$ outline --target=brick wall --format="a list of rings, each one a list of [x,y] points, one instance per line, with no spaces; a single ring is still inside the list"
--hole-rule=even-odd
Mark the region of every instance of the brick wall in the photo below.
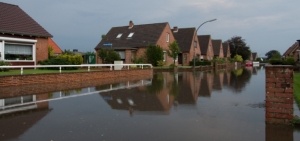
[[[37,62],[40,61],[48,59],[48,39],[46,38],[37,38],[36,49],[36,60]]]
[[[266,123],[277,124],[289,124],[293,118],[293,68],[292,66],[288,66],[280,65],[273,66],[269,65],[271,66],[266,66],[266,86],[265,84],[266,90],[266,114],[265,112]]]
[[[86,81],[97,80],[109,81],[114,80],[120,80],[123,78],[125,78],[137,76],[152,76],[153,69],[131,69],[131,70],[107,71],[101,71],[81,72],[73,73],[51,74],[41,74],[29,75],[7,76],[1,76],[0,79],[0,89],[2,90],[5,88],[3,87],[14,86],[28,85],[39,84],[63,83],[80,82],[86,83]]]

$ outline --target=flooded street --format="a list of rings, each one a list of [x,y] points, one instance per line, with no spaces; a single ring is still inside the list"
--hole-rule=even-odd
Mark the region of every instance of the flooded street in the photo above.
[[[63,90],[59,90],[40,93],[28,93],[23,89],[19,91],[27,95],[1,95],[2,91],[0,91],[0,141],[80,141],[84,140],[95,141],[181,141],[208,140],[213,141],[275,141],[300,141],[300,131],[292,128],[285,127],[271,126],[265,124],[265,108],[264,104],[265,96],[265,71],[263,67],[256,68],[248,68],[231,71],[222,70],[215,72],[156,72],[152,79],[130,81],[114,84],[108,84],[85,88]],[[299,109],[294,103],[294,114],[299,114]]]

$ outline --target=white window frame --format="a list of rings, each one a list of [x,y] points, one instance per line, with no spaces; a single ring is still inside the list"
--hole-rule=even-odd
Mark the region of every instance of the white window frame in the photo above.
[[[165,51],[163,51],[163,54],[164,60],[162,61],[166,62],[167,56],[167,52]]]
[[[166,38],[166,42],[169,42],[170,40],[170,35],[171,34],[167,33]]]
[[[36,46],[37,40],[31,39],[16,38],[6,37],[1,37],[0,35],[0,41],[1,39],[0,46],[0,51],[1,55],[0,60],[3,60],[7,62],[13,61],[16,62],[16,61],[20,62],[24,62],[28,61],[30,62],[34,61],[34,64],[36,64]],[[5,60],[5,45],[6,43],[11,44],[15,44],[28,45],[32,45],[32,60]]]

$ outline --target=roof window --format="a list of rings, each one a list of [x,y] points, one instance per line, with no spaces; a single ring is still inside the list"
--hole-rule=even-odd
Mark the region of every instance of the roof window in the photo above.
[[[131,32],[128,36],[128,38],[132,38],[132,37],[134,34],[134,32]]]
[[[122,34],[123,33],[119,33],[116,38],[119,38],[117,39],[121,38]]]

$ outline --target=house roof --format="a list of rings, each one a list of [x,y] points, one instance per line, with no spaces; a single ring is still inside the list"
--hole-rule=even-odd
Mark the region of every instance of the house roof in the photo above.
[[[193,44],[193,40],[195,32],[196,29],[194,28],[179,28],[178,30],[174,32],[174,29],[172,29],[174,37],[178,44],[181,51],[182,52],[189,52]]]
[[[298,49],[300,48],[299,42],[296,42],[284,52],[283,56],[289,56]]]
[[[212,43],[214,55],[215,55],[219,56],[220,54],[222,42],[222,40],[212,40]]]
[[[48,32],[40,25],[25,12],[18,6],[1,2],[0,3],[0,33],[5,34],[13,34],[30,36],[47,37],[52,37],[52,35]]]
[[[109,46],[108,46],[103,45],[108,43],[111,44],[113,48],[130,48],[134,47],[134,48],[147,46],[150,44],[156,45],[158,40],[160,37],[163,31],[168,24],[169,23],[166,22],[162,23],[157,23],[149,24],[135,25],[131,28],[128,26],[112,27],[110,30],[94,49],[104,48],[111,47]],[[132,33],[133,33],[132,37],[128,36]],[[121,37],[117,38],[118,34]]]
[[[51,46],[54,52],[54,54],[61,54],[62,52],[61,48],[56,44],[52,38],[48,38],[48,45]]]
[[[225,43],[222,43],[224,56],[229,57],[227,55],[229,48],[229,44],[227,42],[223,42]]]
[[[209,46],[209,42],[211,38],[211,36],[209,35],[198,35],[198,39],[200,47],[201,53],[202,55],[206,55],[207,53],[208,48]]]

